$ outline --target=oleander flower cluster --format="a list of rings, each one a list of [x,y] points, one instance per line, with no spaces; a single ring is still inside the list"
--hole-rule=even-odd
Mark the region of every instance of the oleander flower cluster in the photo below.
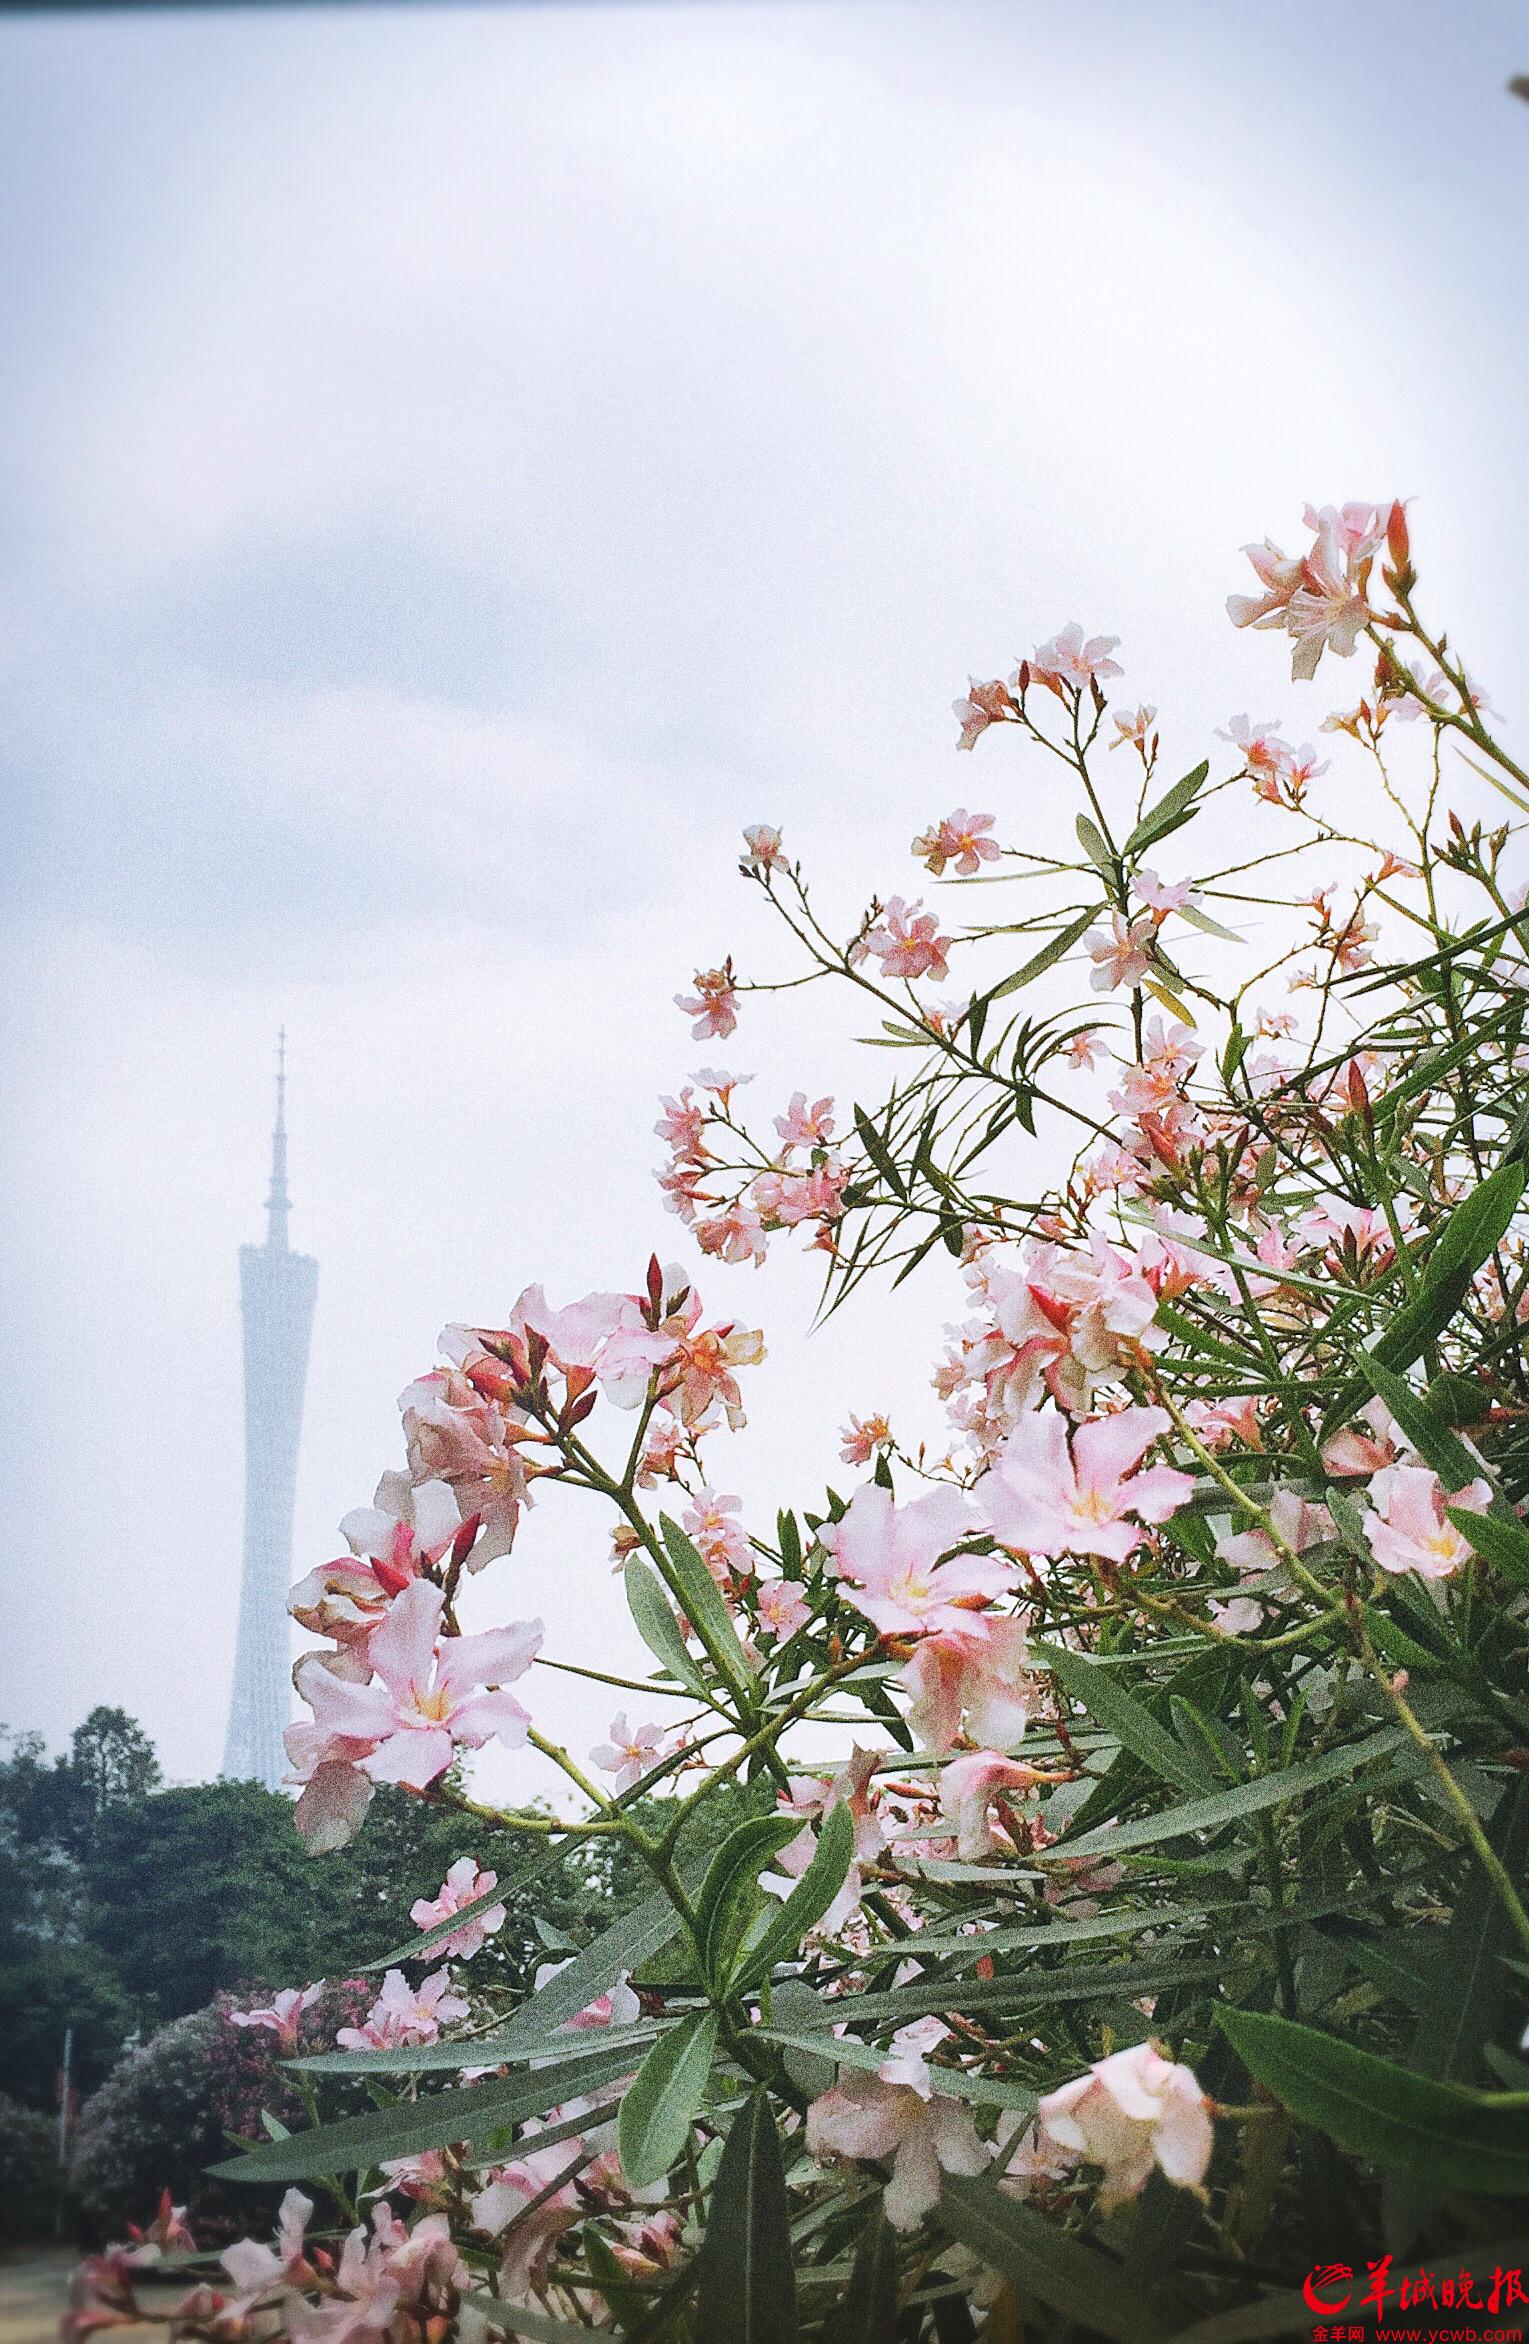
[[[661,1101],[659,1193],[709,1294],[656,1252],[632,1289],[553,1306],[531,1286],[500,1329],[453,1327],[402,1402],[403,1457],[292,1594],[303,1718],[288,1734],[299,1829],[318,1859],[360,1828],[377,1781],[474,1813],[484,1845],[413,1909],[417,1943],[384,1950],[373,2002],[314,2054],[315,1984],[291,1981],[240,2019],[278,2041],[310,2095],[311,2129],[244,2143],[228,2170],[287,2191],[275,2226],[207,2261],[175,2212],[81,2274],[75,2332],[138,2316],[146,2271],[188,2270],[176,2333],[398,2343],[453,2334],[1065,2337],[1270,2334],[1319,2266],[1474,2255],[1521,2219],[1529,1922],[1529,1257],[1527,776],[1447,636],[1422,612],[1406,509],[1358,502],[1306,509],[1304,550],[1258,541],[1234,625],[1289,637],[1294,690],[1358,672],[1360,697],[1296,725],[1234,712],[1197,757],[1156,704],[1126,697],[1127,647],[1069,622],[957,700],[958,750],[987,759],[986,810],[914,808],[914,865],[835,919],[778,826],[748,826],[739,869],[781,920],[782,965],[754,972],[713,938],[679,1003],[695,1042],[744,1051],[773,994],[819,986],[876,1045],[860,1097],[802,1073],[756,1106],[749,1070],[695,1069]],[[786,1491],[768,1520],[727,1489],[718,1437],[738,1433],[763,1336],[715,1295],[793,1245],[818,1262],[827,1312],[881,1281],[911,1340],[869,1352],[836,1447],[850,1487]],[[554,1657],[613,1687],[604,1737],[569,1751],[537,1725],[536,1499],[548,1481],[588,1500],[589,1647]],[[644,1891],[516,1995],[473,1974],[508,1898],[589,1841],[620,1846]],[[470,1768],[489,1742],[559,1770],[563,1806],[483,1804]],[[651,1665],[614,1670],[598,1629],[619,1603]],[[327,2115],[328,2078],[365,2079],[364,2114]],[[886,1381],[910,1354],[928,1360],[922,1392]]]

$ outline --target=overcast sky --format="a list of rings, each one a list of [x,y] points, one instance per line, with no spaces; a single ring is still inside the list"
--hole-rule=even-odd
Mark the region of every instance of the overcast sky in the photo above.
[[[670,996],[728,948],[762,971],[769,947],[753,896],[730,877],[743,822],[779,821],[842,913],[914,879],[909,836],[961,802],[1032,838],[1061,816],[1004,740],[956,761],[950,698],[1071,618],[1122,635],[1127,691],[1159,703],[1176,772],[1236,709],[1285,718],[1299,739],[1355,689],[1352,669],[1293,694],[1277,643],[1233,634],[1221,608],[1249,536],[1296,536],[1302,502],[1408,495],[1431,594],[1509,719],[1525,711],[1524,413],[1529,112],[1503,86],[1529,59],[1521,8],[1402,5],[866,5],[182,12],[0,22],[0,671],[5,689],[7,1159],[1,1208],[7,1580],[0,1716],[59,1741],[95,1701],[137,1712],[178,1778],[216,1769],[231,1671],[242,1501],[236,1246],[261,1234],[274,1028],[290,1030],[293,1239],[322,1264],[296,1527],[298,1571],[336,1550],[335,1522],[399,1456],[395,1399],[453,1316],[495,1324],[532,1279],[556,1300],[638,1280],[648,1252],[685,1246],[652,1185],[654,1096],[706,1059],[759,1070],[758,1108],[843,1080],[845,1053],[800,1002],[754,1012],[727,1051],[691,1045]],[[948,1269],[807,1341],[811,1271],[706,1269],[702,1293],[767,1330],[749,1434],[716,1452],[714,1478],[762,1509],[819,1495],[847,1408],[893,1404],[909,1432],[936,1425],[925,1376],[961,1294]],[[599,1522],[545,1507],[496,1581],[504,1614],[545,1613],[552,1652],[634,1664]],[[537,1714],[587,1749],[612,1704],[542,1673]]]

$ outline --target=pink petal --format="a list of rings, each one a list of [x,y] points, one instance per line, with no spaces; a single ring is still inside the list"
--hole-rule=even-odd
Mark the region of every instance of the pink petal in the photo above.
[[[412,1684],[430,1682],[434,1647],[439,1633],[444,1601],[441,1591],[426,1581],[418,1579],[402,1590],[371,1634],[367,1653],[374,1669],[394,1693],[402,1696]]]
[[[1080,1488],[1112,1490],[1134,1469],[1153,1440],[1168,1428],[1169,1419],[1162,1409],[1133,1407],[1079,1427],[1072,1443]]]

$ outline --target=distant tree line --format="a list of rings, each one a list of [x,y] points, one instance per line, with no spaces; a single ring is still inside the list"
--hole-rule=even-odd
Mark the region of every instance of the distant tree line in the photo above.
[[[379,1788],[366,1832],[341,1853],[314,1860],[297,1841],[290,1800],[257,1784],[221,1781],[167,1788],[153,1744],[122,1709],[99,1707],[74,1732],[67,1753],[49,1758],[38,1735],[9,1736],[0,1777],[0,2092],[39,2109],[54,2107],[65,2031],[72,2030],[74,2083],[88,2096],[132,2045],[224,1991],[261,1990],[349,1975],[411,1935],[410,1905],[436,1892],[452,1860],[469,1853],[508,1879],[525,1861],[526,1839],[489,1833],[475,1818],[391,1788]],[[507,1923],[478,1959],[501,1968],[507,1983],[529,1983],[536,1965],[583,1938],[640,1888],[603,1842],[595,1853],[586,1846],[520,1896],[509,1895]]]

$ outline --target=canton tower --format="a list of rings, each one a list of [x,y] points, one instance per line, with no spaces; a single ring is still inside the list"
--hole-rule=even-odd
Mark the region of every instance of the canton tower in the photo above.
[[[277,1093],[265,1243],[240,1247],[240,1282],[243,1335],[246,1472],[242,1579],[233,1685],[222,1773],[229,1780],[256,1780],[276,1790],[287,1768],[281,1735],[292,1711],[288,1614],[295,1486],[305,1382],[318,1272],[317,1260],[289,1250],[285,1109],[285,1029],[278,1041]]]

